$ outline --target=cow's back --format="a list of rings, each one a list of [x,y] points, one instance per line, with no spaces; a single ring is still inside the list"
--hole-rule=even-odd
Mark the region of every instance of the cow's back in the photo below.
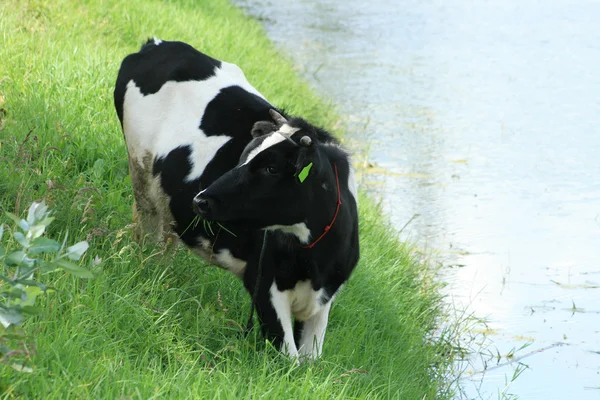
[[[169,42],[155,39],[147,42],[139,52],[127,56],[122,63],[114,92],[115,107],[123,128],[129,156],[129,163],[141,233],[158,235],[160,240],[164,239],[172,228],[187,245],[220,250],[211,238],[212,230],[207,231],[203,224],[192,224],[195,215],[192,209],[192,200],[195,195],[237,164],[240,154],[251,139],[250,131],[256,121],[270,119],[268,111],[272,107],[257,90],[250,85],[241,70],[235,65],[214,59],[181,42]],[[224,238],[221,245],[239,257],[243,257],[240,243],[232,243]]]

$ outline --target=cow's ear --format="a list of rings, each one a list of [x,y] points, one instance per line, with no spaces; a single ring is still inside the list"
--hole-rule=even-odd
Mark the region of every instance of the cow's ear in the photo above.
[[[254,124],[254,125],[251,131],[252,138],[256,138],[273,132],[277,131],[277,129],[276,125],[271,122],[267,121],[259,121]]]
[[[280,114],[279,112],[274,109],[270,109],[269,112],[273,120],[278,126],[282,126],[283,124],[287,123],[287,119]]]

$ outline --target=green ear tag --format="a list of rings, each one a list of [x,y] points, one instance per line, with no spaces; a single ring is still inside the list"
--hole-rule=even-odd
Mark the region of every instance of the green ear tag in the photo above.
[[[312,167],[313,163],[312,162],[310,163],[302,169],[303,170],[299,173],[298,178],[301,183],[303,183],[306,178],[308,177],[310,170]]]

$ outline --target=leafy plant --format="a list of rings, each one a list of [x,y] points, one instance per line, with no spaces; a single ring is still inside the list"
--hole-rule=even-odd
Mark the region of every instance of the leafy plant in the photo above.
[[[17,248],[7,252],[3,244],[4,225],[0,225],[0,261],[2,266],[0,276],[0,363],[7,363],[19,371],[30,372],[30,368],[24,366],[22,358],[29,356],[30,351],[25,341],[25,336],[19,327],[27,317],[39,314],[40,310],[36,306],[36,298],[54,289],[39,281],[40,275],[61,270],[82,278],[93,278],[93,273],[78,263],[90,245],[85,240],[68,247],[66,246],[67,234],[62,243],[44,236],[47,227],[54,219],[45,203],[34,202],[30,207],[26,219],[21,219],[10,212],[5,214],[17,224],[12,236]],[[11,349],[8,344],[18,342],[20,349]],[[13,361],[16,356],[21,356],[20,362]]]

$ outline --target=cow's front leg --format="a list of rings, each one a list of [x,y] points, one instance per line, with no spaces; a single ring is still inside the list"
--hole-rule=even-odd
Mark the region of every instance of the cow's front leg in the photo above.
[[[291,316],[291,301],[289,291],[279,291],[274,281],[268,290],[269,291],[258,298],[257,311],[261,324],[262,332],[276,347],[280,348],[283,353],[293,357],[298,357],[298,351],[294,339]]]
[[[300,336],[298,344],[299,352],[300,357],[305,358],[316,359],[321,356],[325,334],[328,322],[328,317],[333,300],[332,298],[329,302],[322,306],[320,310],[301,324],[301,332],[297,332]]]

